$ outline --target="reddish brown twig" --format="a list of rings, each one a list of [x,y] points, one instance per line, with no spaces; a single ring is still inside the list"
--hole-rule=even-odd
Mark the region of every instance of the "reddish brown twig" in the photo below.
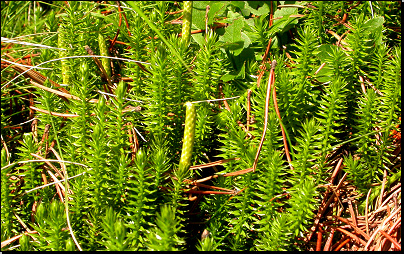
[[[393,237],[392,237],[384,231],[382,230],[378,231],[383,235],[391,242],[392,242],[395,247],[400,251],[401,251],[401,245],[396,241],[395,241]]]
[[[266,65],[265,65],[269,52],[270,47],[271,47],[272,38],[270,38],[268,42],[266,50],[264,54],[262,62],[261,61],[260,71],[258,75],[257,83],[257,87],[261,86],[260,85],[260,82],[263,76],[266,69]],[[268,29],[272,26],[273,22],[273,3],[270,3],[271,6]]]
[[[335,230],[336,229],[332,228],[331,229],[330,235],[329,235],[325,245],[323,249],[323,251],[329,251],[331,247],[332,242],[334,235]]]
[[[344,237],[340,242],[337,243],[341,243],[334,249],[332,248],[333,251],[338,251],[345,245],[352,240],[351,239],[349,236]]]
[[[274,72],[276,64],[276,63],[275,59],[272,63],[269,77],[267,89],[266,98],[265,108],[264,125],[263,132],[259,145],[254,161],[252,169],[254,173],[257,166],[257,165],[260,152],[261,151],[265,136],[267,130],[268,120],[269,103],[270,97],[270,91],[274,86]]]
[[[354,229],[356,233],[361,235],[367,240],[371,239],[370,238],[370,236],[364,232],[364,231],[359,228],[353,223],[344,218],[342,218],[338,216],[332,216],[343,222],[349,225]]]
[[[35,231],[29,231],[31,232],[27,232],[13,237],[6,240],[2,242],[1,243],[1,248],[3,248],[8,245],[12,243],[22,237],[23,234],[27,235],[30,234],[36,234],[39,232]]]
[[[234,158],[230,159],[226,159],[220,160],[213,162],[208,163],[200,165],[195,165],[190,167],[190,170],[197,169],[207,168],[223,164],[230,161],[235,160],[240,160],[240,158]]]
[[[366,244],[366,242],[357,236],[358,235],[353,234],[350,232],[346,230],[339,227],[335,229],[349,236],[353,239],[358,243],[363,245],[364,247]]]
[[[230,176],[235,176],[245,174],[250,172],[253,171],[253,168],[247,168],[249,169],[240,170],[238,171],[225,174],[223,176],[227,177]]]
[[[322,235],[323,229],[322,231],[321,227],[319,227],[319,231],[317,233],[317,238],[316,247],[316,251],[321,251]]]
[[[112,50],[114,46],[118,36],[120,32],[120,29],[122,21],[122,8],[121,10],[120,2],[118,1],[116,1],[117,3],[119,15],[119,22],[117,31],[112,41],[108,50],[110,52],[112,52]]]
[[[274,106],[275,110],[280,122],[280,124],[283,140],[285,150],[285,154],[289,164],[291,170],[294,170],[292,164],[291,158],[290,157],[289,150],[286,137],[285,131],[283,126],[281,123],[281,117],[278,106],[277,102],[276,93],[276,87],[277,86],[273,85],[273,96]],[[273,84],[275,83],[275,79],[273,76]]]

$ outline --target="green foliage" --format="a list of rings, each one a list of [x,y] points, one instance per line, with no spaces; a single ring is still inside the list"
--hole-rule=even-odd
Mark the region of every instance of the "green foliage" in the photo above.
[[[1,224],[1,240],[4,241],[12,236],[12,230],[14,226],[13,212],[13,197],[12,188],[13,182],[8,175],[12,168],[11,167],[7,169],[3,169],[7,164],[8,161],[5,149],[1,149],[1,163],[2,167],[1,174],[1,205],[2,209],[1,218],[2,223]]]
[[[18,250],[25,251],[33,251],[32,246],[29,241],[30,239],[30,237],[24,234],[23,234],[19,240],[20,245],[20,249]]]
[[[259,239],[257,239],[257,250],[264,251],[286,251],[291,249],[290,241],[289,241],[291,233],[288,230],[286,225],[288,217],[287,214],[279,214],[279,217],[276,217],[269,221],[268,226],[271,229],[265,231],[261,234]]]
[[[316,135],[319,129],[319,124],[315,120],[311,119],[307,120],[303,123],[303,130],[299,132],[301,134],[299,138],[297,138],[297,142],[299,145],[295,147],[296,152],[295,155],[295,159],[293,162],[294,170],[292,180],[292,182],[296,185],[305,181],[306,178],[313,179],[314,176],[318,181],[321,174],[314,171],[315,169],[316,159],[315,155],[318,151],[317,147],[321,147],[319,143],[320,135]]]
[[[106,210],[106,214],[101,225],[104,230],[104,233],[101,233],[103,237],[104,242],[104,246],[105,246],[107,250],[114,251],[122,251],[127,250],[127,246],[128,244],[126,240],[125,241],[126,235],[126,229],[124,224],[113,209],[110,207]]]
[[[158,2],[119,2],[120,9],[114,3],[70,2],[47,3],[2,1],[2,36],[55,48],[29,48],[25,45],[5,43],[2,59],[21,58],[29,54],[41,54],[31,58],[32,66],[52,60],[36,70],[65,88],[74,98],[64,99],[52,92],[29,85],[26,79],[16,78],[12,67],[2,67],[1,130],[2,137],[1,164],[1,242],[21,233],[19,250],[76,250],[75,238],[83,250],[164,250],[275,250],[295,250],[311,226],[324,189],[319,187],[331,177],[335,155],[344,149],[342,170],[348,174],[346,179],[358,190],[358,203],[363,203],[371,187],[370,204],[380,195],[383,173],[387,173],[386,189],[401,178],[401,168],[390,156],[398,145],[391,131],[400,131],[401,102],[401,35],[395,27],[401,26],[400,11],[396,2],[371,2],[361,2],[354,8],[348,2],[232,1]],[[54,185],[32,190],[53,181],[48,172],[60,180],[64,178],[64,167],[70,178],[64,186],[68,186],[67,208],[58,199]],[[99,58],[114,84],[108,85],[94,61],[84,47],[89,46],[95,54],[125,58],[133,62]],[[276,60],[275,82],[267,99],[267,88],[270,83],[268,63],[257,87],[264,54],[269,61]],[[255,170],[251,172],[266,122],[267,129]],[[212,168],[190,167],[222,159],[227,161]],[[347,13],[350,23],[339,24],[337,18]],[[205,186],[195,187],[197,181],[210,176],[209,181],[202,182]],[[52,89],[58,88],[47,79],[43,85]],[[291,164],[286,160],[285,142],[291,157]],[[48,160],[60,173],[48,164],[38,160],[39,156]],[[27,227],[38,232],[26,235]],[[269,99],[267,120],[264,108]],[[183,27],[176,21],[183,15]],[[54,59],[72,56],[76,58],[60,60]],[[340,42],[330,31],[342,37]],[[71,118],[57,114],[75,114]],[[15,248],[14,243],[1,249]],[[206,184],[217,188],[205,190]],[[35,119],[31,126],[25,121]],[[190,202],[191,193],[197,200]],[[271,97],[276,92],[276,104]],[[31,105],[42,111],[33,111]],[[201,194],[194,191],[211,191]]]
[[[321,139],[321,153],[320,168],[322,174],[325,169],[326,160],[325,155],[331,150],[332,146],[336,145],[343,139],[339,138],[341,133],[343,133],[344,122],[346,119],[346,104],[344,100],[347,93],[344,80],[338,78],[334,80],[328,85],[324,87],[324,94],[320,102],[320,110],[318,114],[318,119],[320,123],[319,128],[322,136]]]
[[[157,214],[156,223],[156,227],[151,229],[148,235],[148,249],[154,251],[170,251],[179,250],[179,245],[181,245],[185,242],[177,236],[177,234],[181,228],[180,221],[175,218],[176,210],[169,206],[161,206],[161,212]]]
[[[154,185],[151,176],[152,176],[151,172],[152,170],[148,164],[147,154],[141,150],[139,150],[135,159],[135,165],[132,170],[132,174],[128,181],[128,187],[130,199],[128,202],[129,204],[126,208],[127,219],[128,221],[127,227],[132,230],[128,237],[133,240],[131,244],[136,249],[140,247],[144,248],[144,238],[147,234],[144,229],[151,225],[151,220],[150,218],[154,216],[155,207],[154,202],[157,198],[156,192],[158,191],[157,185]]]
[[[215,243],[213,238],[208,237],[200,241],[200,245],[197,246],[198,251],[214,251],[216,250],[215,245]]]
[[[60,251],[65,250],[66,245],[69,238],[69,232],[67,228],[66,218],[66,214],[64,210],[64,204],[56,200],[49,204],[42,203],[38,206],[37,211],[35,217],[35,224],[31,226],[37,231],[38,231],[38,235],[32,234],[38,241],[33,243],[36,248],[40,248],[45,250]]]

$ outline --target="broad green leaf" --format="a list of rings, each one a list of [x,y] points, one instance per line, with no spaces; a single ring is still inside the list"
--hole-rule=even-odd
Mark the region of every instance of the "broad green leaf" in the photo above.
[[[243,21],[240,19],[238,19],[236,20],[226,28],[226,31],[223,37],[226,43],[227,42],[233,43],[241,40],[241,30],[243,26]]]
[[[274,18],[276,18],[283,17],[280,19],[274,20],[274,25],[276,25],[279,27],[277,28],[280,33],[283,33],[289,30],[290,28],[298,23],[298,19],[296,18],[291,18],[290,15],[298,14],[298,12],[297,8],[283,8],[279,10],[276,10],[274,14]]]
[[[196,33],[198,34],[193,34],[191,35],[194,40],[195,40],[202,48],[205,42],[205,39],[202,33]]]
[[[239,55],[244,47],[244,41],[241,37],[241,32],[243,25],[243,20],[241,19],[237,19],[225,29],[227,30],[223,36],[224,43],[228,43],[228,48],[233,51],[235,55]]]
[[[205,25],[206,7],[208,5],[210,5],[210,1],[195,1],[193,2],[192,19],[192,25],[196,27],[198,29],[205,29]]]
[[[244,9],[249,11],[253,14],[257,16],[261,16],[266,14],[269,13],[269,9],[270,11],[268,4],[261,1],[256,1],[258,2],[252,1],[245,1],[245,4]]]
[[[367,32],[371,33],[371,37],[372,37],[376,45],[380,45],[382,42],[382,34],[384,19],[384,17],[377,17],[367,21],[365,24],[365,28]]]
[[[240,9],[240,10],[244,8],[245,2],[243,1],[230,1],[230,4]]]
[[[248,48],[251,43],[251,40],[246,33],[242,32],[241,33],[241,38],[242,38],[244,42],[244,46],[242,47],[247,48]]]
[[[287,7],[289,8],[283,7],[285,8],[282,8],[278,10],[276,10],[274,14],[274,18],[285,16],[288,16],[294,14],[298,14],[298,8],[291,8]],[[275,19],[274,24],[276,21]]]
[[[227,19],[225,20],[227,23],[231,23],[235,21],[233,20],[240,19],[244,19],[244,17],[238,12],[234,12],[231,10],[229,10],[227,14]]]
[[[375,30],[382,29],[384,21],[384,17],[376,17],[372,19],[371,19],[366,22],[365,23],[366,30],[370,32],[374,32]]]
[[[226,8],[227,4],[228,3],[222,2],[211,2],[210,7],[210,9],[208,15],[208,24],[211,25],[214,23],[214,19],[216,16],[216,18],[223,14]]]
[[[230,73],[225,74],[221,79],[222,81],[226,82],[237,79],[245,79],[245,62],[244,62],[239,72],[238,73],[234,71]]]

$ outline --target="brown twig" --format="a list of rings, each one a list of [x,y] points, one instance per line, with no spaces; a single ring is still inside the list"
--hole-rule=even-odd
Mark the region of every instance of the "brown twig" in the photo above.
[[[349,236],[353,239],[358,243],[363,245],[364,247],[366,244],[367,243],[356,235],[351,233],[348,231],[338,227],[338,228],[335,229]]]
[[[213,162],[208,163],[200,165],[195,165],[190,167],[190,170],[206,168],[212,167],[214,166],[221,165],[227,162],[234,160],[240,160],[240,158],[233,158],[231,159],[226,159],[220,160]]]
[[[352,222],[353,220],[353,224],[356,228],[357,226],[357,219],[355,213],[353,209],[352,202],[349,198],[348,201],[349,212],[351,216]]]
[[[225,177],[231,176],[235,176],[245,174],[250,172],[253,171],[253,168],[249,168],[247,169],[241,170],[234,172],[229,173],[222,175]]]
[[[342,168],[341,167],[343,161],[343,157],[342,159],[341,157],[337,164],[334,171],[333,172],[332,176],[331,177],[330,182],[332,185],[336,177]]]
[[[268,122],[268,113],[269,109],[270,91],[271,89],[274,85],[274,71],[277,62],[274,60],[271,65],[271,68],[268,83],[266,97],[265,109],[264,124],[263,132],[259,145],[254,161],[252,169],[254,173],[257,166],[257,165],[260,152],[261,151],[265,136],[267,130]]]
[[[366,232],[369,236],[369,230],[368,215],[368,211],[369,197],[372,189],[370,187],[368,194],[367,194],[365,211],[365,218],[366,228]]]
[[[335,230],[335,228],[331,228],[331,231],[329,236],[323,249],[323,251],[329,251],[331,247],[332,242]]]
[[[3,248],[8,245],[12,243],[20,238],[21,238],[21,236],[25,234],[25,235],[32,234],[36,234],[39,232],[35,231],[29,231],[31,232],[27,232],[13,237],[2,242],[1,243],[1,248]]]
[[[276,87],[277,86],[273,85],[273,96],[274,106],[275,110],[280,122],[280,124],[283,140],[285,150],[285,154],[287,158],[289,165],[289,166],[292,171],[294,170],[293,168],[291,159],[287,142],[286,135],[284,128],[282,124],[281,117],[278,106],[277,102],[276,93]],[[273,78],[273,84],[275,83],[274,76]]]
[[[20,73],[24,73],[23,76],[31,79],[37,83],[42,84],[44,84],[47,79],[52,85],[53,85],[62,93],[66,94],[70,94],[69,91],[68,91],[55,82],[49,79],[38,72],[32,69],[28,71],[28,69],[27,67],[12,65],[11,67]],[[67,102],[69,102],[66,98],[66,96],[62,97],[64,96],[57,95]]]
[[[265,65],[268,54],[269,54],[269,50],[271,46],[272,38],[270,38],[268,42],[266,50],[264,54],[263,59],[261,63],[260,70],[257,81],[257,87],[261,86],[260,85],[260,82],[266,70],[266,65]],[[270,13],[268,29],[273,25],[273,6],[272,2],[270,8]]]
[[[328,188],[323,199],[322,198],[322,203],[319,207],[317,214],[314,220],[313,226],[311,227],[307,236],[306,237],[305,242],[309,242],[314,233],[318,226],[320,220],[324,213],[331,203],[336,195],[336,191],[340,188],[347,175],[347,173],[345,173],[343,177],[340,179],[339,183],[335,188],[330,198],[326,199],[331,191],[331,187]]]
[[[326,64],[326,62],[325,62],[321,64],[319,68],[318,68],[314,74],[315,75],[317,75],[320,71]]]
[[[54,112],[52,112],[38,108],[34,107],[35,106],[30,106],[30,108],[34,110],[42,113],[49,114],[54,116],[63,117],[79,117],[79,115],[75,114],[66,114]]]
[[[107,81],[109,86],[105,86],[104,84],[104,90],[107,94],[109,90],[109,93],[113,94],[113,89],[112,91],[113,85],[109,76],[108,75],[101,62],[98,58],[94,57],[91,58],[93,59],[100,70],[103,76]],[[85,48],[89,55],[94,55],[93,51],[91,49],[88,45],[85,45]]]
[[[185,191],[185,193],[200,194],[206,195],[209,194],[234,194],[234,191],[229,192],[227,191],[208,191],[192,190],[187,190],[189,191]]]
[[[317,233],[317,238],[316,247],[316,251],[321,251],[322,235],[323,229],[322,231],[321,227],[319,227],[319,231]]]
[[[122,8],[121,10],[120,2],[118,1],[116,1],[117,3],[119,15],[119,23],[117,31],[111,43],[110,42],[110,46],[108,50],[110,52],[112,52],[112,50],[114,46],[118,36],[120,32],[120,29],[122,21]]]
[[[56,167],[44,158],[42,156],[32,153],[31,154],[31,155],[41,160],[45,160],[43,161],[49,166],[56,172],[60,172]],[[59,186],[64,192],[64,188],[63,186],[59,181],[55,186],[61,200],[63,202],[62,196],[64,196],[60,193]],[[55,182],[59,180],[48,170],[48,172],[52,178]],[[64,176],[62,175],[61,175],[62,177]],[[46,182],[45,184],[47,184]]]
[[[337,251],[339,250],[345,245],[349,242],[350,242],[351,238],[348,236],[346,236],[337,243],[341,243],[335,248],[336,249],[332,248],[333,251]]]
[[[361,235],[367,240],[371,239],[370,238],[369,234],[366,234],[364,231],[357,227],[358,226],[348,220],[344,218],[337,216],[332,216],[343,222],[351,226],[355,231],[357,233]]]
[[[378,231],[383,235],[391,242],[392,242],[395,247],[400,251],[401,251],[401,245],[396,241],[388,234],[384,231],[382,230]]]
[[[231,112],[231,110],[228,104],[226,99],[224,99],[225,98],[224,94],[222,90],[222,84],[219,84],[219,89],[220,97],[225,100],[223,100],[223,104],[224,103],[226,110],[229,110],[227,111]],[[219,102],[220,104],[220,101]]]
[[[387,180],[387,170],[384,170],[383,181],[382,180],[382,185],[379,198],[378,203],[378,207],[380,207],[382,203],[383,199],[383,198],[385,187]]]
[[[397,213],[401,211],[401,207],[400,207],[394,211],[391,215],[384,220],[382,224],[378,226],[378,227],[372,234],[370,238],[366,244],[364,250],[368,250],[369,247],[373,240],[376,236],[378,232],[384,228],[385,224],[389,222],[393,217],[397,215]]]

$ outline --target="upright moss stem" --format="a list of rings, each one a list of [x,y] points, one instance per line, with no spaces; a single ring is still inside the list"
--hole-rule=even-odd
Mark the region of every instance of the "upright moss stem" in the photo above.
[[[186,102],[188,103],[185,103],[186,109],[186,116],[184,133],[182,151],[179,166],[180,169],[188,170],[190,166],[194,141],[195,129],[196,112],[195,105],[190,102]]]
[[[186,44],[187,45],[189,44],[191,32],[192,18],[192,8],[193,2],[191,1],[184,1],[183,21],[182,26],[182,42]]]
[[[70,84],[70,73],[71,73],[69,64],[67,59],[63,59],[65,60],[61,60],[61,68],[62,74],[63,84]],[[66,29],[61,25],[58,30],[58,47],[61,48],[67,48],[66,44],[67,44],[67,37],[66,33],[67,33]],[[68,55],[67,51],[64,51],[60,50],[59,52],[59,56],[60,58],[67,57]]]
[[[98,35],[98,43],[101,57],[102,56],[110,56],[108,50],[105,39],[102,33],[100,32]],[[110,78],[111,78],[112,71],[111,70],[111,59],[105,58],[101,58],[101,61],[104,68],[109,79]]]

